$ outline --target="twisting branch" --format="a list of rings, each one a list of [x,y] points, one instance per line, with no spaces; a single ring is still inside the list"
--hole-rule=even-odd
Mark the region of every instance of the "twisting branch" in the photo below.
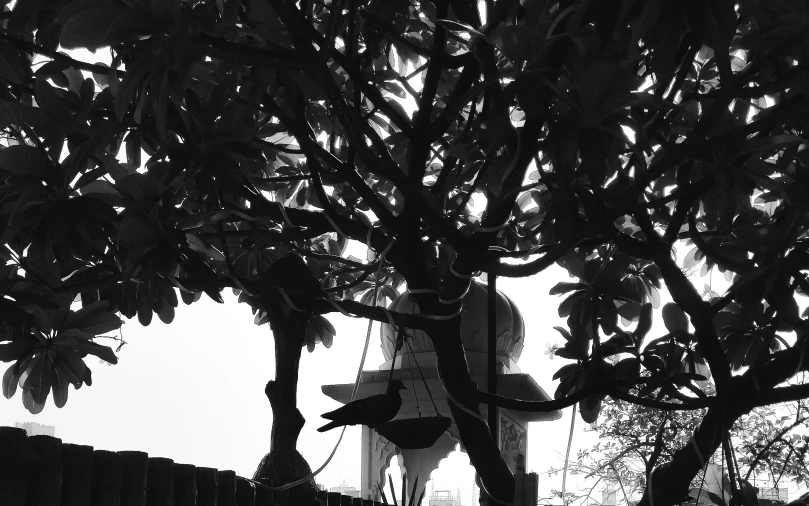
[[[784,437],[788,433],[795,428],[803,424],[809,419],[809,417],[796,417],[796,421],[784,428],[780,431],[758,452],[753,460],[749,465],[749,467],[744,479],[749,480],[756,467],[767,455],[769,450],[773,445]]]
[[[688,215],[688,220],[690,235],[697,247],[711,260],[724,269],[743,274],[755,267],[754,261],[749,260],[738,262],[726,257],[718,252],[706,241],[705,241],[697,227],[696,220],[696,207]]]
[[[440,214],[417,188],[411,184],[406,174],[392,158],[384,142],[368,123],[354,108],[348,106],[328,67],[318,60],[307,34],[312,29],[305,21],[300,19],[300,12],[288,2],[281,0],[270,0],[276,11],[295,37],[297,50],[301,52],[301,56],[312,63],[306,69],[311,78],[319,84],[340,118],[345,132],[356,152],[368,167],[372,167],[375,172],[391,180],[428,224],[439,230],[456,249],[463,249],[468,241],[466,237]],[[367,140],[371,141],[372,147],[367,145]]]
[[[665,411],[691,411],[706,408],[713,402],[713,398],[695,399],[688,404],[659,401],[630,394],[624,391],[630,385],[623,381],[606,382],[587,388],[582,389],[564,397],[546,401],[531,401],[514,399],[487,392],[478,391],[478,403],[494,405],[498,407],[520,411],[535,412],[548,412],[562,409],[572,405],[592,395],[602,394],[635,404]]]
[[[330,166],[347,179],[353,189],[355,189],[363,200],[371,209],[388,231],[390,233],[394,235],[398,233],[400,227],[397,218],[379,198],[377,194],[370,188],[356,170],[350,160],[343,162],[312,139],[310,145],[320,159],[324,160]]]
[[[76,59],[57,51],[52,51],[40,45],[15,37],[4,31],[0,31],[0,39],[5,40],[12,46],[27,53],[37,54],[48,57],[55,61],[69,64],[79,70],[83,70],[99,74],[106,75],[109,71],[109,67],[101,65],[87,63]],[[118,76],[126,75],[124,71],[118,70]]]
[[[541,257],[526,263],[517,265],[505,264],[499,262],[488,264],[484,270],[491,273],[501,276],[510,277],[524,277],[539,273],[551,266],[573,248],[576,243],[576,237],[569,236],[548,251]]]
[[[414,127],[411,139],[411,150],[409,164],[409,179],[417,188],[421,188],[426,167],[426,163],[430,145],[432,140],[429,134],[429,128],[433,105],[443,67],[443,58],[447,36],[447,30],[442,24],[436,23],[434,31],[433,44],[423,87],[414,120]],[[446,1],[436,3],[437,11],[436,15],[438,19],[446,18],[449,6]]]

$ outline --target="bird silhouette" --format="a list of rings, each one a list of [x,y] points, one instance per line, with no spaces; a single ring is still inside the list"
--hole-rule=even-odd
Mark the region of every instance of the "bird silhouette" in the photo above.
[[[372,427],[389,421],[395,417],[401,407],[402,401],[399,391],[406,388],[401,380],[393,379],[389,384],[385,393],[355,400],[333,411],[321,415],[322,417],[332,421],[319,428],[318,432],[324,432],[339,426],[360,424]]]

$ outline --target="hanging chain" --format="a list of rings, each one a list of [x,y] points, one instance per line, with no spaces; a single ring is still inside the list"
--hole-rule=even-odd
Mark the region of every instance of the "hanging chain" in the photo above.
[[[411,357],[413,357],[412,348],[410,353],[408,355],[409,373],[411,381],[411,386],[413,389],[413,394],[415,399],[417,411],[419,418],[421,418],[420,406],[413,377]],[[407,348],[410,348],[409,344]]]
[[[392,358],[390,371],[388,381],[388,387],[392,379],[393,373],[395,366],[395,362],[398,352],[402,349],[404,341],[405,335],[405,330],[404,326],[399,326],[394,354]]]

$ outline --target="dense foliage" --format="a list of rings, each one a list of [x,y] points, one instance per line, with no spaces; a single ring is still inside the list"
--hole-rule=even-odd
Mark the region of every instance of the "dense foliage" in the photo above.
[[[733,421],[757,407],[808,397],[809,385],[783,383],[809,367],[804,355],[809,326],[795,299],[809,293],[809,161],[806,148],[808,8],[790,0],[648,0],[434,0],[59,0],[5,1],[0,36],[0,122],[4,137],[0,163],[2,361],[12,362],[2,381],[7,398],[20,386],[24,404],[36,413],[50,394],[63,406],[69,389],[92,381],[84,359],[89,353],[115,363],[112,351],[95,339],[117,329],[121,317],[170,322],[180,298],[189,303],[233,287],[275,331],[277,353],[293,356],[266,389],[278,419],[296,410],[294,387],[301,344],[329,341],[333,332],[319,315],[338,310],[386,322],[366,293],[378,281],[389,296],[403,283],[414,290],[423,316],[391,315],[397,324],[424,329],[432,339],[447,388],[464,409],[452,404],[452,413],[472,463],[492,497],[509,502],[514,481],[483,421],[468,414],[484,402],[526,410],[552,410],[578,403],[584,419],[593,422],[606,396],[661,410],[705,410],[694,436],[654,470],[654,483],[642,499],[660,506],[684,497],[705,456],[719,447]],[[557,262],[578,280],[557,285],[566,343],[556,354],[573,361],[556,372],[559,385],[553,402],[531,403],[480,393],[470,378],[459,330],[460,301],[473,275],[530,276]],[[703,294],[686,274],[696,269],[724,272],[732,286],[723,294]],[[273,440],[293,446],[303,421],[299,414],[273,424]],[[348,240],[369,245],[367,262],[344,254]],[[64,53],[81,47],[108,55],[108,65],[84,52]],[[653,318],[663,318],[664,334],[649,335]],[[674,303],[659,308],[659,289],[667,291]],[[671,252],[690,244],[682,266]],[[709,370],[716,392],[701,390]],[[283,257],[287,269],[271,269]]]

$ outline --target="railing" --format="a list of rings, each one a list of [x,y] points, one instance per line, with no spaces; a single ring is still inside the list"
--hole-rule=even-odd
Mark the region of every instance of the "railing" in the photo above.
[[[174,463],[171,459],[150,457],[144,452],[133,451],[111,452],[86,446],[62,443],[60,439],[48,436],[27,436],[24,428],[0,427],[0,505],[5,506],[292,506],[383,506],[382,503],[319,490],[311,485],[302,485],[283,492],[273,492],[229,471]]]

